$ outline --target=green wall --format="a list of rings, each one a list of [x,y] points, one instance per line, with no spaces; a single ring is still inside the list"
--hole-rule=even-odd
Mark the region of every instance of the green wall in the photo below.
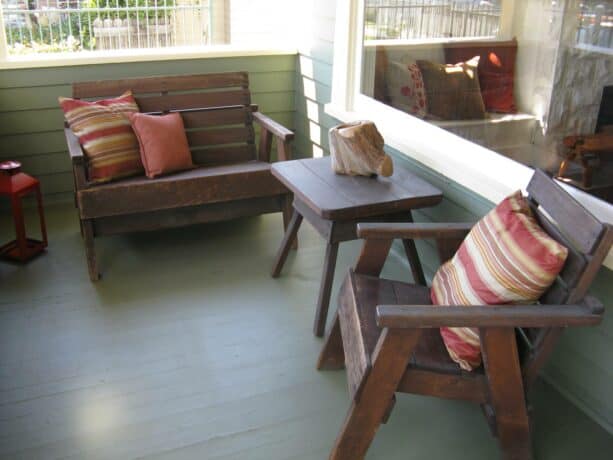
[[[613,433],[613,394],[611,387],[613,376],[613,312],[609,313],[600,327],[568,330],[563,336],[545,370],[544,378],[609,431]],[[328,151],[327,130],[339,122],[325,114],[324,105],[330,100],[336,1],[314,0],[313,26],[310,46],[300,51],[297,67],[295,128],[297,132],[297,145],[302,156],[310,156],[314,151]],[[444,200],[439,206],[416,213],[416,219],[423,221],[456,221],[473,222],[492,208],[493,204],[445,177],[390,149],[397,166],[402,164],[444,191]],[[606,304],[613,296],[613,272],[606,268],[602,268],[591,292]],[[418,248],[428,274],[432,276],[438,262],[433,246],[421,243]]]
[[[260,105],[260,110],[288,127],[293,127],[294,109],[295,55],[278,56],[213,58],[114,64],[104,64],[0,71],[0,161],[7,159],[16,159],[22,162],[25,171],[38,177],[41,181],[43,191],[47,202],[67,199],[71,194],[73,185],[70,165],[63,132],[63,117],[57,102],[58,96],[71,96],[71,82],[157,75],[188,74],[245,70],[249,72],[253,102]]]

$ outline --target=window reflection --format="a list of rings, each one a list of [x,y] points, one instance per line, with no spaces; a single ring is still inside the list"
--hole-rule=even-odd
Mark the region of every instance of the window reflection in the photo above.
[[[568,136],[583,136],[591,143],[611,142],[602,139],[611,135],[611,101],[605,88],[613,86],[613,0],[598,1],[506,0],[365,0],[361,92],[400,111],[433,123],[456,134],[530,166],[542,168],[554,175],[558,174],[561,162],[569,156]],[[594,194],[609,200],[613,199],[613,155],[589,154],[590,182],[585,183],[585,158],[567,161],[563,173],[568,181]]]

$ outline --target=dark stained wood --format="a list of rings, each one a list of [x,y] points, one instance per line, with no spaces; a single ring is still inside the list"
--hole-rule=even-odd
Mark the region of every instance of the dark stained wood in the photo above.
[[[456,375],[409,367],[406,370],[398,386],[398,392],[418,394],[434,397],[449,399],[466,400],[477,403],[482,403],[487,401],[488,394],[487,383],[483,374],[477,373],[465,373],[461,375]]]
[[[198,107],[207,107],[230,106],[242,105],[247,106],[251,103],[250,94],[249,90],[245,89],[235,90],[217,92],[195,93],[187,93],[156,96],[140,96],[135,98],[139,107],[142,112],[155,112],[159,111],[166,112],[179,109],[186,109]]]
[[[402,330],[384,329],[381,333],[375,350],[373,354],[373,366],[371,372],[367,374],[359,401],[353,401],[341,430],[336,440],[330,455],[330,460],[358,460],[364,458],[366,452],[380,425],[386,417],[386,413],[402,376],[412,349],[419,338],[420,332],[416,330]]]
[[[334,316],[333,324],[328,332],[317,363],[317,370],[327,370],[342,369],[344,366],[344,352],[340,327],[339,313],[337,311]]]
[[[324,334],[328,310],[332,289],[334,273],[335,269],[339,242],[327,242],[326,249],[319,294],[316,306],[316,311],[313,329],[315,335],[321,338]]]
[[[392,239],[396,238],[411,239],[425,239],[427,238],[440,239],[452,238],[463,239],[472,228],[474,224],[464,223],[366,223],[358,225],[358,237],[368,239]]]
[[[286,143],[294,138],[294,133],[269,117],[261,113],[258,112],[254,114],[254,118],[257,123],[261,125],[262,129],[267,131],[276,137],[280,141],[283,143]],[[284,158],[287,160],[288,158]]]
[[[506,460],[528,460],[532,458],[530,428],[521,371],[516,344],[514,328],[487,328],[480,330],[481,344],[484,366],[487,373],[491,404],[495,414],[497,430],[497,436],[502,452],[502,458]]]
[[[104,184],[89,184],[87,178],[87,162],[78,141],[70,129],[65,130],[75,181],[75,202],[79,211],[91,280],[98,280],[94,243],[94,236],[163,228],[271,212],[283,212],[286,227],[289,197],[287,189],[272,176],[269,165],[271,136],[279,137],[281,158],[289,160],[291,153],[289,144],[293,138],[293,133],[267,117],[257,113],[257,106],[251,104],[248,75],[245,71],[213,74],[151,77],[73,83],[73,98],[88,98],[115,97],[127,90],[132,91],[142,112],[154,114],[177,112],[182,116],[194,163],[199,168],[153,179],[136,177]],[[266,161],[257,161],[253,123],[255,119],[261,124],[269,153],[262,156]]]
[[[357,219],[385,214],[390,214],[417,208],[437,205],[442,199],[441,191],[402,168],[397,168],[393,175],[387,178],[373,178],[338,175],[332,171],[329,157],[324,158],[301,160],[296,162],[275,164],[272,173],[323,219],[340,220]]]
[[[540,203],[543,212],[538,216],[551,236],[571,247],[571,256],[567,266],[549,291],[534,305],[468,306],[432,306],[428,287],[378,278],[392,238],[433,238],[439,241],[451,240],[456,245],[469,229],[464,225],[448,224],[359,224],[358,232],[366,241],[356,267],[373,276],[350,271],[339,294],[338,331],[335,322],[319,361],[334,360],[339,351],[338,341],[341,336],[352,403],[330,457],[339,460],[362,460],[382,418],[387,418],[393,392],[403,392],[470,401],[481,405],[492,430],[499,440],[503,459],[531,460],[530,422],[526,394],[551,353],[564,328],[574,326],[592,326],[602,322],[604,307],[598,300],[585,295],[613,244],[613,229],[589,215],[587,219],[588,232],[575,230],[587,212],[572,201],[568,210],[560,209],[568,194],[538,171],[529,188],[540,198],[528,197],[533,204]],[[450,359],[440,336],[439,327],[479,327],[484,365],[470,372],[464,371]],[[377,372],[377,348],[391,331],[412,332],[397,344],[397,365],[385,376]],[[374,396],[373,386],[383,390],[382,394]],[[553,216],[557,223],[549,222],[547,216]],[[422,331],[418,340],[414,334]],[[399,343],[406,347],[401,352]],[[521,357],[518,346],[522,346]]]
[[[362,249],[354,268],[355,273],[374,276],[379,276],[387,257],[392,244],[392,240],[372,240],[368,239],[364,241]]]
[[[254,144],[244,144],[240,145],[227,145],[217,146],[196,147],[191,150],[192,154],[192,159],[194,163],[200,166],[213,166],[228,163],[234,163],[249,162],[256,159],[256,152]]]
[[[279,212],[279,197],[273,196],[253,198],[215,203],[208,203],[192,206],[151,211],[134,214],[126,214],[96,218],[96,236],[105,236],[136,232],[151,231],[156,231],[161,229],[179,227],[195,224],[223,221],[243,217]]]
[[[460,306],[440,306],[434,309],[429,305],[378,305],[377,310],[377,322],[380,327],[410,328],[455,327],[562,327],[575,326],[591,326],[600,324],[604,310],[602,305],[584,304],[586,305],[549,305],[475,306],[468,308]]]
[[[152,77],[132,78],[117,80],[107,80],[73,83],[73,98],[99,98],[108,96],[115,97],[125,91],[130,90],[135,94],[150,93],[157,93],[201,89],[224,88],[236,87],[249,88],[248,72],[228,72],[224,73],[193,75],[181,75]]]
[[[604,225],[571,196],[552,180],[542,171],[536,170],[534,175],[527,188],[528,193],[533,200],[545,209],[554,221],[566,232],[568,237],[576,244],[578,249],[586,253],[591,253],[597,244],[604,230]]]
[[[287,227],[280,247],[277,253],[271,272],[271,277],[276,278],[279,276],[292,244],[295,239],[303,218],[297,211],[294,211]]]
[[[272,137],[271,133],[267,130],[262,130],[260,137],[258,153],[258,157],[260,161],[264,161],[269,162],[271,153],[272,141]]]
[[[186,133],[190,147],[213,145],[228,144],[246,142],[250,143],[254,142],[255,136],[252,126],[243,126],[241,127],[217,128],[204,130],[190,131]]]
[[[235,164],[215,166],[195,169],[157,178],[153,180],[141,177],[131,178],[78,191],[81,214],[83,218],[93,218],[142,212],[219,202],[226,202],[254,197],[274,196],[286,193],[284,187],[270,175],[270,164],[261,162],[248,162]]]
[[[315,335],[320,336],[324,333],[338,243],[357,239],[357,227],[360,222],[375,221],[412,222],[411,209],[436,204],[443,198],[440,191],[408,172],[401,169],[389,178],[376,179],[365,177],[354,177],[337,175],[331,170],[330,158],[319,158],[277,163],[272,166],[273,174],[294,193],[294,209],[310,223],[328,243],[328,247],[316,309],[316,316],[314,328]],[[356,268],[359,273],[364,269],[373,274],[382,267],[387,252],[373,255],[380,250],[388,251],[392,241],[381,244],[374,244],[375,248],[367,257],[361,258]],[[414,244],[410,241],[403,241],[411,267],[417,279],[425,285],[425,279]],[[285,257],[275,262],[272,273],[276,276],[280,273]],[[278,254],[282,255],[286,242],[285,238]],[[286,150],[279,154],[279,158],[285,158]],[[283,145],[278,139],[278,150]],[[381,261],[381,266],[376,267],[377,261]],[[361,266],[362,261],[370,266]]]

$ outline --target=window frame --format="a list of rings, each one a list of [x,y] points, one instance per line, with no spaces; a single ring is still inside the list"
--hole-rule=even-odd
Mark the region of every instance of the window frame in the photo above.
[[[498,202],[517,189],[525,189],[533,173],[533,169],[491,150],[473,143],[435,125],[395,109],[360,93],[361,83],[362,45],[364,0],[337,0],[331,99],[325,107],[325,112],[344,123],[366,118],[375,122],[389,147],[437,172],[494,203]],[[571,186],[561,183],[576,199],[603,221],[613,224],[613,206]],[[607,267],[613,270],[613,249],[604,261]],[[507,26],[503,17],[503,35]],[[503,8],[503,14],[508,7],[508,3]]]

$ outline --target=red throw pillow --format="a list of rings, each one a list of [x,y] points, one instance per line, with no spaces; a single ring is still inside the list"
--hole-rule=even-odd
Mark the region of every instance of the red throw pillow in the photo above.
[[[492,305],[536,302],[554,281],[562,268],[569,251],[545,233],[534,218],[526,200],[519,191],[504,200],[477,223],[466,238],[452,259],[441,266],[433,278],[431,298],[434,305]],[[478,329],[466,327],[445,327],[440,329],[443,340],[451,358],[467,371],[479,366],[481,361]]]
[[[445,59],[448,64],[467,60],[476,55],[480,56],[478,71],[480,86],[484,104],[487,111],[505,113],[517,113],[514,97],[515,66],[517,51],[517,41],[515,39],[508,41],[487,41],[445,44]]]
[[[106,182],[131,175],[142,174],[143,166],[140,158],[138,141],[130,125],[128,114],[138,112],[139,109],[131,92],[127,91],[118,98],[108,99],[91,102],[75,99],[60,97],[59,103],[64,113],[66,120],[82,146],[87,159],[88,179],[92,182],[97,183]]]
[[[189,169],[194,167],[181,115],[177,113],[172,113],[164,115],[149,115],[140,113],[130,114],[130,120],[140,146],[140,153],[147,177],[152,178],[169,173]]]

